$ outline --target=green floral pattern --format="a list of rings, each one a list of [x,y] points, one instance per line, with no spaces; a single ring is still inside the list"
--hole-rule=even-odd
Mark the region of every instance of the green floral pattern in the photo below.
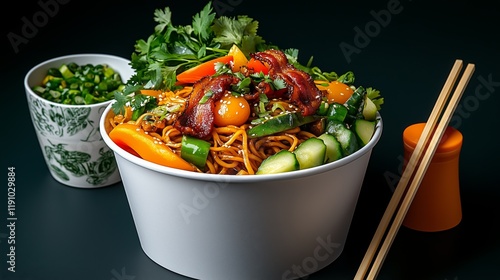
[[[117,168],[117,167],[112,150],[101,148],[99,151],[100,157],[95,161],[91,161],[91,155],[83,152],[66,150],[63,144],[52,144],[44,147],[46,157],[50,163],[49,166],[59,178],[65,181],[69,181],[70,178],[64,170],[77,177],[87,176],[86,182],[92,185],[98,185],[103,183]]]
[[[29,96],[29,104],[34,125],[36,130],[41,136],[46,138],[42,143],[42,147],[47,163],[53,174],[63,181],[69,182],[72,177],[83,177],[88,184],[95,186],[103,184],[117,169],[117,165],[112,151],[105,145],[99,148],[98,154],[95,152],[91,152],[72,150],[73,144],[64,144],[67,143],[78,143],[82,142],[82,145],[93,146],[97,145],[98,141],[102,141],[98,124],[92,120],[92,116],[95,118],[96,111],[93,116],[92,108],[81,106],[68,107],[51,104],[37,98]]]
[[[90,126],[91,128],[88,134],[80,140],[85,141],[94,141],[96,137],[100,137],[97,125],[92,121],[88,119],[91,112],[91,109],[87,107],[79,107],[67,108],[41,102],[39,99],[31,98],[29,103],[32,111],[33,122],[36,128],[42,135],[46,136],[50,135],[59,137],[76,135],[78,132],[83,131]]]

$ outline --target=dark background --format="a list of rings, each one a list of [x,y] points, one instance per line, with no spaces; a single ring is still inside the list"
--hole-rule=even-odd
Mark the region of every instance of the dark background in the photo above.
[[[344,252],[334,263],[307,279],[352,279],[355,274],[396,185],[402,162],[402,132],[408,125],[426,120],[456,58],[476,64],[476,69],[463,96],[452,124],[462,132],[464,139],[460,163],[460,185],[462,200],[463,220],[457,227],[443,232],[427,233],[401,228],[379,274],[379,279],[500,279],[500,232],[497,225],[500,217],[498,171],[499,146],[497,141],[500,71],[499,9],[486,1],[394,1],[298,1],[218,0],[217,14],[229,16],[247,14],[260,22],[259,33],[263,38],[284,48],[298,48],[302,63],[314,55],[314,64],[325,70],[341,73],[351,70],[356,74],[356,84],[380,89],[386,101],[381,112],[384,122],[383,134],[372,156]],[[24,75],[36,64],[57,56],[80,53],[105,53],[130,58],[136,40],[148,38],[154,29],[153,10],[170,6],[175,26],[190,24],[192,16],[201,10],[207,2],[190,0],[176,1],[120,1],[43,0],[39,1],[14,1],[11,8],[2,10],[1,74],[3,91],[0,99],[3,116],[2,167],[7,178],[7,167],[16,167],[16,273],[7,272],[7,183],[0,192],[0,279],[187,279],[155,264],[142,252],[121,183],[101,189],[87,190],[66,187],[53,180],[45,165],[30,119],[23,86]],[[340,44],[358,49],[349,56],[342,52]],[[14,34],[24,37],[22,43],[15,44],[8,38]],[[38,20],[37,29],[26,30],[26,23]],[[388,10],[393,12],[380,23],[376,22],[377,15],[386,15]],[[358,29],[370,34],[364,41],[359,36]],[[44,12],[42,6],[51,4],[49,12]]]

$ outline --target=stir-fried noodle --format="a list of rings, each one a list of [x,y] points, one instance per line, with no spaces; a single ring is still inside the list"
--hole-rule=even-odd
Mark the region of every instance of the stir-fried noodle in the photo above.
[[[200,172],[215,174],[224,174],[251,175],[255,173],[263,160],[281,150],[286,149],[292,151],[302,142],[306,139],[314,136],[313,133],[302,130],[298,127],[290,130],[268,136],[256,138],[249,138],[246,132],[251,124],[247,123],[241,126],[235,126],[215,127],[210,140],[211,146],[206,165],[206,170],[197,170]],[[182,111],[166,115],[165,117],[161,118],[150,112],[144,113],[135,121],[131,120],[132,111],[128,108],[124,115],[117,115],[112,117],[109,121],[113,127],[123,122],[133,123],[142,128],[152,136],[160,140],[174,151],[175,153],[180,155],[181,149],[182,133],[177,129],[173,125],[179,115]],[[184,108],[193,87],[184,87],[183,89],[173,92],[164,92],[159,95],[158,100],[158,105],[168,104],[171,105],[180,105]]]

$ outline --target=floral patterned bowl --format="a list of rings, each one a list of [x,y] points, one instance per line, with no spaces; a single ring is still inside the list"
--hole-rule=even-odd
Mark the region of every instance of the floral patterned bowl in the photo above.
[[[134,73],[129,60],[117,56],[102,54],[75,54],[54,58],[43,62],[33,67],[27,74],[24,81],[27,100],[34,128],[44,157],[51,174],[56,181],[69,186],[81,188],[96,188],[110,185],[119,182],[121,179],[113,153],[103,140],[99,131],[99,120],[103,111],[111,101],[88,105],[69,105],[52,102],[41,97],[32,90],[35,85],[39,85],[47,74],[47,70],[52,67],[58,68],[63,64],[73,62],[80,65],[87,64],[107,64],[121,75],[123,82],[127,81]]]

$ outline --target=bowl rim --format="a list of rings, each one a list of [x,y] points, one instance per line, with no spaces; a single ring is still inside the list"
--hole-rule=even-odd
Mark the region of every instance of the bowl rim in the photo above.
[[[369,142],[359,150],[352,154],[336,161],[311,168],[276,174],[246,175],[237,175],[211,174],[195,172],[172,168],[151,162],[138,157],[126,151],[113,142],[106,131],[106,127],[107,115],[110,113],[113,101],[111,102],[102,113],[99,123],[99,130],[103,139],[110,149],[121,157],[130,162],[141,167],[160,173],[183,178],[204,181],[232,183],[255,183],[264,181],[287,180],[306,177],[326,172],[333,169],[349,164],[372,150],[381,138],[383,127],[383,123],[381,115],[377,111],[377,124],[374,134]]]
[[[75,58],[95,57],[102,58],[115,59],[118,61],[125,62],[128,66],[132,62],[128,59],[115,55],[110,54],[94,53],[82,53],[80,54],[72,54],[60,56],[48,59],[38,63],[29,70],[26,74],[23,82],[26,92],[31,96],[37,99],[42,101],[47,104],[64,108],[88,108],[101,107],[109,105],[113,100],[113,99],[97,103],[91,104],[73,105],[75,104],[64,104],[51,101],[44,98],[40,96],[34,92],[29,84],[29,79],[34,72],[45,65],[63,60],[67,60]],[[128,79],[124,81],[126,83]]]

